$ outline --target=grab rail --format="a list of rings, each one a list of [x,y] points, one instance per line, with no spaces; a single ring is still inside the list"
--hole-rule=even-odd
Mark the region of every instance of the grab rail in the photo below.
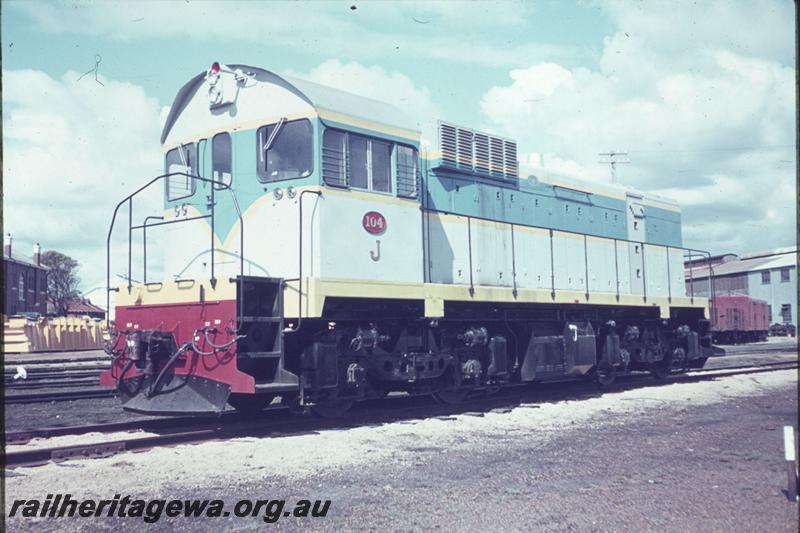
[[[298,316],[296,325],[292,328],[285,328],[283,333],[294,333],[299,331],[302,321],[302,274],[303,252],[303,203],[302,201],[304,194],[313,194],[319,198],[323,196],[321,191],[307,189],[300,192],[298,199],[299,209],[299,232],[298,236],[299,246],[298,269],[298,308],[297,310]],[[292,281],[291,279],[285,279],[283,282]]]
[[[142,229],[146,236],[146,228],[151,227],[202,219],[211,218],[211,227],[214,227],[216,203],[213,199],[213,192],[214,188],[228,190],[237,213],[240,225],[240,275],[244,276],[244,227],[241,212],[235,195],[230,185],[224,182],[182,172],[173,172],[157,176],[120,201],[116,206],[113,213],[107,236],[106,247],[106,325],[110,326],[110,293],[119,289],[110,287],[111,253],[110,249],[112,235],[119,209],[127,202],[129,211],[128,222],[128,259],[127,286],[129,294],[132,288],[132,236],[133,230]],[[148,216],[142,225],[133,226],[133,198],[155,183],[174,176],[180,176],[212,184],[212,197],[209,214],[193,217],[170,220],[148,224],[148,220],[156,217]],[[211,278],[212,288],[216,283],[215,268],[214,264],[215,236],[212,229],[211,236]],[[144,257],[145,277],[146,275],[146,247]]]
[[[666,251],[667,297],[670,304],[673,297],[671,283],[670,250],[679,250],[689,254],[689,268],[690,282],[687,288],[691,303],[694,304],[694,289],[692,281],[692,255],[698,255],[706,260],[706,264],[709,271],[709,307],[713,307],[714,289],[714,276],[710,252],[669,245],[659,245],[645,242],[613,237],[604,237],[571,231],[532,225],[501,221],[467,215],[459,215],[455,216],[464,217],[467,223],[467,245],[469,272],[469,295],[475,295],[475,282],[473,272],[472,220],[480,220],[502,224],[510,228],[512,243],[512,292],[516,298],[518,286],[516,282],[516,249],[514,233],[514,226],[534,228],[548,231],[550,251],[550,281],[551,297],[555,301],[557,289],[555,282],[554,239],[555,232],[582,236],[584,243],[584,287],[588,300],[590,292],[589,288],[588,237],[605,240],[613,242],[614,249],[615,289],[617,302],[620,297],[620,277],[618,253],[618,243],[634,244],[639,246],[641,261],[642,299],[647,302],[647,287],[645,246],[654,247],[663,247]],[[432,210],[426,210],[427,215],[440,212]],[[430,246],[430,237],[428,237],[428,246]]]

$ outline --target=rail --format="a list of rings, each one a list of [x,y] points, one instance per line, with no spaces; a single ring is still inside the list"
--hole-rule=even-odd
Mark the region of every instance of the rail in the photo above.
[[[694,285],[692,279],[693,260],[697,260],[698,256],[705,259],[705,265],[708,269],[708,291],[709,306],[713,308],[714,288],[714,277],[710,252],[683,247],[656,244],[613,237],[604,237],[577,232],[540,226],[501,221],[467,215],[457,215],[466,219],[467,235],[467,249],[469,272],[469,293],[474,296],[475,284],[473,263],[472,220],[479,220],[501,224],[509,228],[511,239],[512,292],[515,298],[518,292],[516,247],[514,230],[515,226],[534,228],[547,231],[549,241],[550,259],[550,287],[551,297],[554,301],[558,290],[564,289],[556,288],[554,241],[556,232],[580,236],[583,240],[584,262],[584,287],[586,299],[590,298],[588,237],[613,242],[614,254],[615,293],[617,301],[620,301],[621,290],[618,243],[632,244],[639,247],[641,261],[642,300],[647,303],[647,266],[646,249],[664,248],[666,260],[667,290],[667,300],[671,303],[673,298],[670,259],[670,251],[681,251],[683,255],[683,264],[687,263],[686,254],[688,254],[690,282],[686,288],[690,303],[694,303]],[[432,261],[428,258],[427,281],[431,280],[431,271]],[[425,218],[439,211],[425,209]],[[431,221],[425,220],[429,231]],[[428,236],[428,248],[430,245],[430,236]],[[631,286],[631,294],[636,294]],[[636,268],[631,264],[629,268]]]
[[[132,288],[132,236],[134,230],[142,230],[144,247],[143,260],[144,279],[146,283],[146,232],[147,228],[184,222],[195,220],[210,219],[212,231],[210,236],[211,242],[210,250],[211,256],[211,283],[213,288],[216,283],[214,256],[215,250],[214,234],[215,212],[215,190],[226,190],[230,193],[233,204],[236,210],[240,225],[240,275],[244,276],[244,225],[240,209],[233,190],[228,183],[182,172],[173,172],[157,176],[124,198],[116,205],[108,231],[106,245],[106,325],[110,326],[110,294],[120,289],[110,287],[111,267],[111,239],[120,208],[127,203],[128,207],[128,254],[127,287],[129,294]],[[155,183],[174,176],[183,176],[187,178],[211,184],[211,199],[208,207],[210,212],[205,215],[163,221],[164,217],[147,216],[141,225],[133,225],[133,201],[136,196],[147,189]],[[160,217],[162,221],[148,224],[149,220],[159,219]]]

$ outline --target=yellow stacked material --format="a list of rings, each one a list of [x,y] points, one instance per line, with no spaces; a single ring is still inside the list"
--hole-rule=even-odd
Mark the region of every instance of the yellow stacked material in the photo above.
[[[88,317],[65,317],[30,319],[22,317],[14,317],[4,318],[4,353],[17,353],[47,351],[89,350],[102,348],[105,340],[110,337],[103,321],[98,321]]]
[[[32,351],[30,343],[25,330],[27,319],[23,317],[4,317],[4,340],[3,353],[16,352],[27,352]]]

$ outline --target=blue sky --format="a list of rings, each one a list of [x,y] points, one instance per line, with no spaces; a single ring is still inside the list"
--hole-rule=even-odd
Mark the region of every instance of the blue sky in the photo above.
[[[80,259],[84,290],[102,282],[105,229],[114,200],[157,171],[161,164],[158,142],[160,124],[180,85],[215,61],[253,64],[409,107],[427,131],[438,118],[517,138],[522,159],[545,173],[565,174],[589,180],[609,181],[608,168],[598,163],[598,152],[627,149],[631,162],[618,172],[620,182],[673,197],[684,206],[685,244],[715,252],[743,252],[795,244],[795,107],[794,4],[790,1],[627,2],[601,0],[578,2],[196,2],[2,2],[5,226],[25,250],[36,241]],[[93,74],[77,79],[95,66],[94,54],[102,55],[97,84]]]

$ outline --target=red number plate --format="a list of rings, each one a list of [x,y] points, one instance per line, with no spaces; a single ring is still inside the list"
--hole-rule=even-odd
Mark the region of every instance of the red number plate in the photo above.
[[[386,231],[387,223],[383,215],[374,211],[365,213],[362,219],[362,225],[365,230],[371,234],[377,235],[382,234]]]

